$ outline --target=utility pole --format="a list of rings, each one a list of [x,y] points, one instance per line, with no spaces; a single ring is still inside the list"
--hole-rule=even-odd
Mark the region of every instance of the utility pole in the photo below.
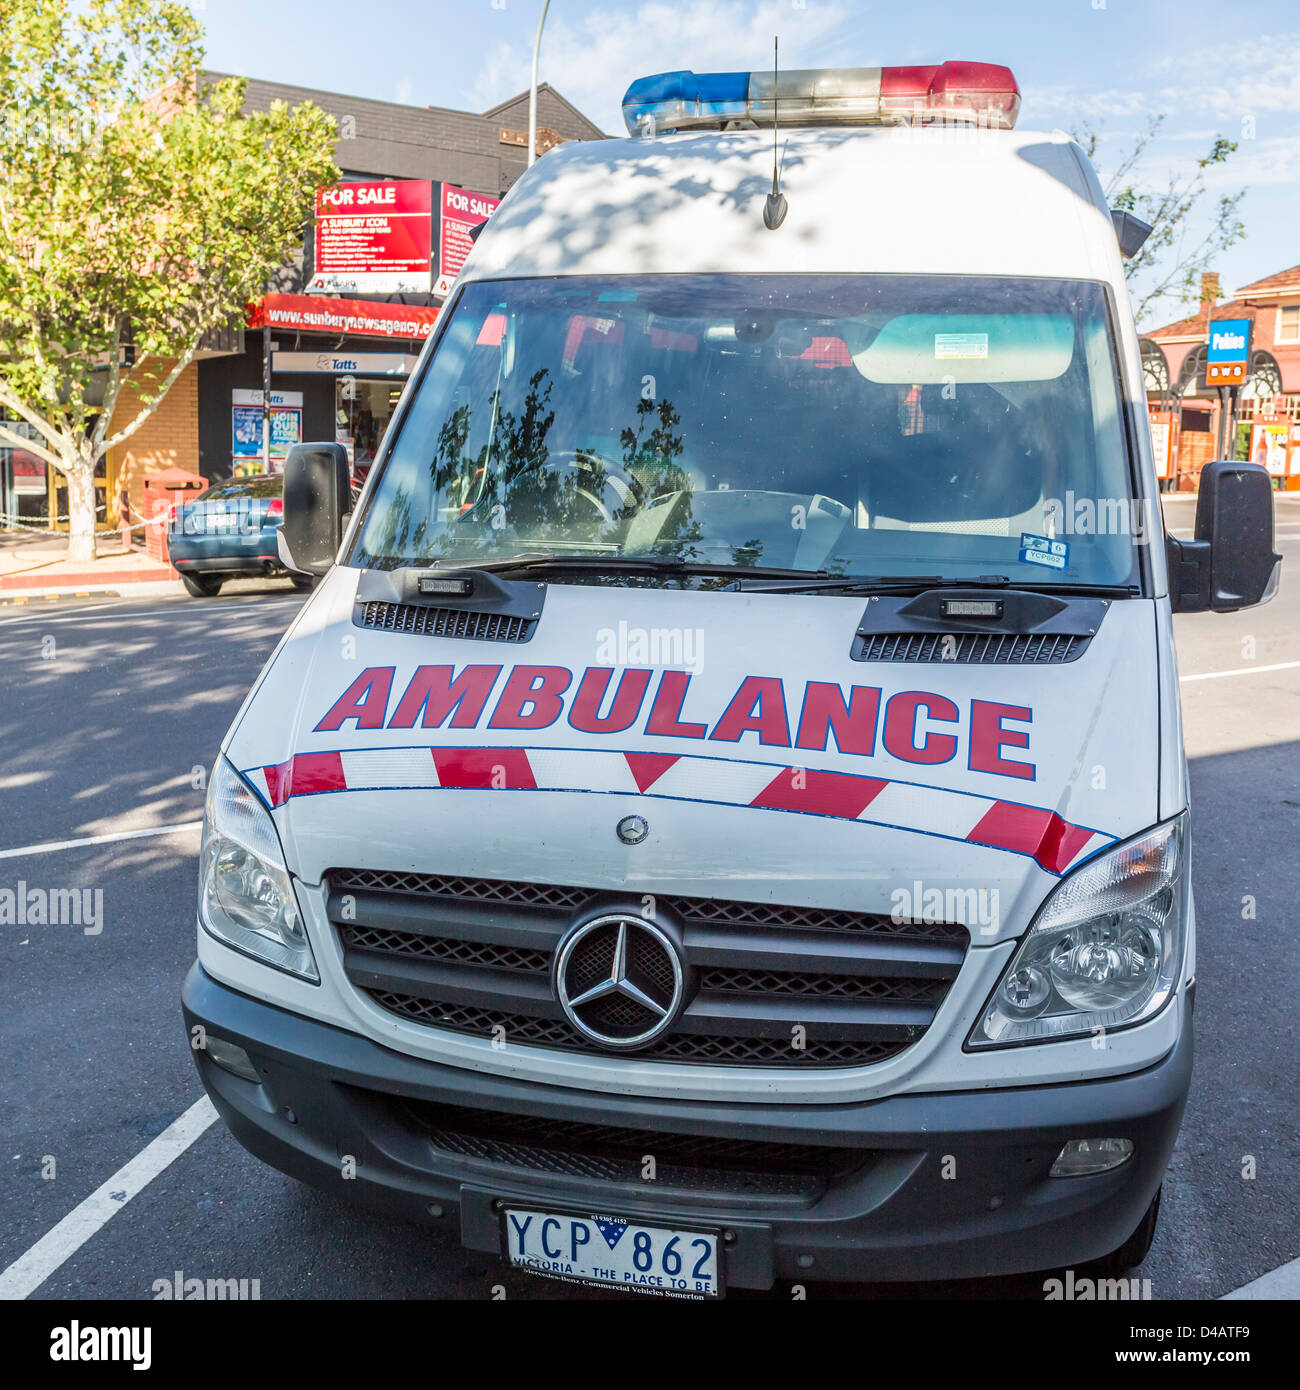
[[[271,330],[268,322],[263,327],[263,380],[262,403],[262,461],[264,473],[270,473],[271,401]]]
[[[531,167],[535,161],[537,137],[537,98],[539,55],[543,29],[547,16],[550,0],[544,0],[537,29],[532,59],[531,78],[529,100],[529,116],[527,166]]]

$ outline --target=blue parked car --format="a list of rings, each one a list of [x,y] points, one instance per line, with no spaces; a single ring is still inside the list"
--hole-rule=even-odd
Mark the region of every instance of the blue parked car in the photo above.
[[[288,574],[278,557],[276,538],[283,514],[283,476],[276,474],[233,479],[211,487],[193,501],[177,506],[169,528],[169,554],[188,591],[195,596],[216,596],[226,578],[289,575],[297,589],[311,588],[312,577]]]

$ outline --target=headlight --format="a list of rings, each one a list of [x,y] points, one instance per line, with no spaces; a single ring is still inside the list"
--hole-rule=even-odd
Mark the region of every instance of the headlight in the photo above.
[[[1056,1039],[1134,1024],[1160,1011],[1176,984],[1182,961],[1186,865],[1184,851],[1185,817],[1180,817],[1087,862],[1052,892],[1011,961],[967,1045],[982,1047]]]
[[[278,835],[269,811],[223,757],[218,759],[208,790],[200,862],[199,916],[202,926],[218,940],[275,967],[316,982],[319,977],[294,894]]]

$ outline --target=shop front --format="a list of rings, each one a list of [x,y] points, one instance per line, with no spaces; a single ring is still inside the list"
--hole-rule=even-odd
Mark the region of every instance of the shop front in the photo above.
[[[438,317],[437,305],[347,299],[328,295],[268,294],[249,308],[244,352],[202,364],[199,379],[200,471],[211,480],[281,470],[291,446],[303,440],[333,440],[345,445],[358,482],[365,475],[420,350]],[[266,383],[270,384],[269,403],[264,407]]]
[[[333,352],[295,351],[272,353],[272,379],[285,373],[323,375],[332,381],[334,416],[333,439],[346,447],[354,481],[363,482],[418,356],[410,352],[343,351]]]

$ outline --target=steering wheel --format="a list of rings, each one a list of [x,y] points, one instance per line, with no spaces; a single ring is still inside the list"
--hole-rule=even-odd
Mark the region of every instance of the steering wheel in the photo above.
[[[644,490],[634,477],[627,473],[621,465],[590,449],[553,451],[543,466],[547,471],[570,474],[575,477],[577,494],[594,507],[604,522],[612,524],[620,513],[625,515],[639,507],[644,499]]]
[[[544,462],[517,476],[523,478],[543,472],[572,479],[572,492],[594,510],[603,524],[614,524],[617,514],[639,507],[644,499],[644,491],[640,484],[619,465],[591,450],[551,450]],[[461,519],[467,519],[484,506],[491,507],[495,503],[486,496]],[[508,497],[503,499],[508,506]]]

